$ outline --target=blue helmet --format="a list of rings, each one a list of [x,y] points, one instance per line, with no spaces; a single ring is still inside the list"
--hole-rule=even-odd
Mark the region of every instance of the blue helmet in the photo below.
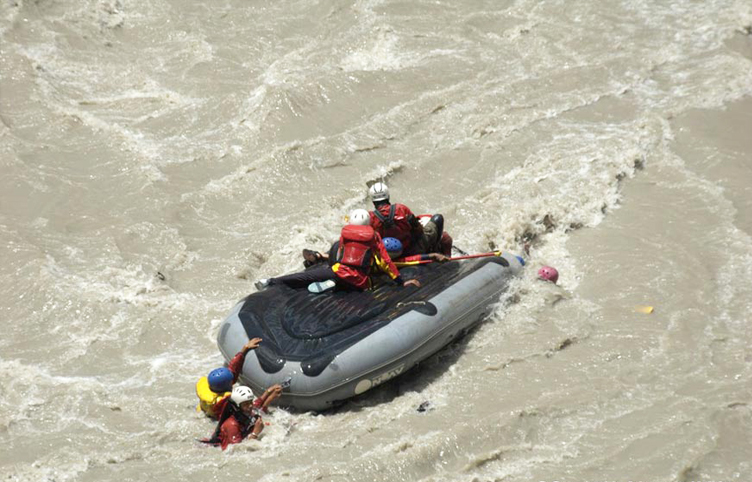
[[[392,258],[398,258],[402,254],[403,246],[400,240],[392,237],[387,237],[383,239],[383,243],[391,259]]]
[[[216,393],[223,393],[232,390],[234,375],[228,368],[222,367],[223,368],[218,368],[211,371],[208,376],[209,385],[211,390]]]

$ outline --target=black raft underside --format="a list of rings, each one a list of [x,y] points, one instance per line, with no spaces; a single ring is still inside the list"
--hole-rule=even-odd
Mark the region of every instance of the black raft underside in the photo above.
[[[331,290],[321,294],[312,294],[305,288],[295,289],[282,285],[275,285],[247,297],[238,315],[249,338],[259,337],[265,340],[255,352],[263,369],[268,373],[275,373],[282,369],[287,360],[300,362],[304,373],[309,376],[319,375],[337,355],[370,334],[387,325],[394,319],[411,310],[416,310],[427,315],[436,315],[436,308],[426,301],[486,264],[493,263],[508,267],[508,262],[503,258],[494,256],[457,262],[433,263],[400,268],[403,279],[419,279],[422,288],[398,286],[384,275],[374,276],[374,289],[361,292]]]

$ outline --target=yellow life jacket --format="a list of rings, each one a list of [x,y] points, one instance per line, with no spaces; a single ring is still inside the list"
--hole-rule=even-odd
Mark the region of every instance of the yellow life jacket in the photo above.
[[[215,407],[217,403],[231,395],[231,392],[225,392],[221,394],[213,392],[210,388],[208,378],[205,376],[200,378],[196,385],[196,393],[199,399],[199,403],[197,407],[197,411],[202,411],[211,417],[215,418],[219,416],[219,414],[215,413]]]

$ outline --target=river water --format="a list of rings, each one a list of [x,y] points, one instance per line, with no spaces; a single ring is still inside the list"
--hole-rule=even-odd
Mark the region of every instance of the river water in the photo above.
[[[197,481],[248,478],[264,481],[583,481],[752,482],[752,81],[752,3],[732,0],[610,0],[583,2],[517,0],[377,1],[2,0],[0,6],[0,311],[5,328],[0,341],[0,481]],[[224,452],[195,442],[213,431],[212,423],[195,412],[194,382],[223,361],[216,347],[217,326],[236,301],[253,291],[254,279],[301,269],[301,248],[325,249],[336,236],[349,209],[368,206],[366,182],[385,178],[393,198],[420,213],[442,212],[456,245],[468,252],[529,249],[528,268],[488,321],[414,370],[324,415],[274,409],[261,441],[246,441]],[[562,272],[557,286],[535,280],[535,270],[546,263]]]

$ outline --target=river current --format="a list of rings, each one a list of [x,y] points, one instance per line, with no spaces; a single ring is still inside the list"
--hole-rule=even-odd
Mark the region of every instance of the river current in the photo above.
[[[4,327],[0,345],[0,481],[198,481],[249,478],[262,481],[385,481],[752,482],[752,72],[752,3],[732,0],[606,0],[595,2],[511,0],[360,1],[4,0],[0,1],[0,310]],[[253,280],[302,269],[302,248],[327,249],[351,208],[369,207],[366,184],[381,178],[389,184],[393,199],[420,213],[441,212],[458,248],[476,253],[499,249],[527,255],[528,267],[488,320],[417,368],[323,415],[275,409],[260,441],[245,441],[225,452],[197,443],[214,429],[195,409],[194,383],[223,361],[216,346],[217,327],[234,304],[253,290]],[[541,265],[554,265],[562,273],[557,286],[535,279]]]

